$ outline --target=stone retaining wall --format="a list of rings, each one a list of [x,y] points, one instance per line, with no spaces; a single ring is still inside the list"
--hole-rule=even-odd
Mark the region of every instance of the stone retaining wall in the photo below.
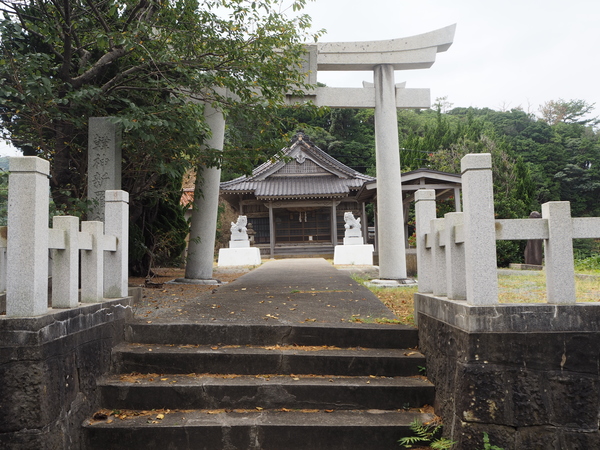
[[[598,417],[600,409],[600,327],[600,309],[597,304],[555,305],[497,305],[493,307],[472,307],[464,303],[416,293],[415,308],[419,331],[419,348],[427,357],[427,376],[436,386],[436,411],[443,419],[446,435],[457,442],[461,450],[480,450],[483,446],[483,432],[489,433],[490,443],[506,450],[547,449],[563,450],[600,448]]]
[[[96,378],[110,369],[112,347],[123,340],[124,323],[132,317],[133,297],[127,297],[67,310],[53,311],[41,316],[24,318],[0,317],[0,448],[21,449],[81,449],[80,434],[81,422],[98,407]]]

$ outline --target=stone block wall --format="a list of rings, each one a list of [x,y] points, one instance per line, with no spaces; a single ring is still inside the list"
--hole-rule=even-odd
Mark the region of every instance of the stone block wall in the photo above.
[[[125,322],[131,318],[133,298],[128,297],[61,311],[53,311],[41,316],[22,318],[0,317],[0,448],[21,449],[81,449],[80,434],[81,423],[99,406],[95,379],[110,369],[111,348],[123,340]]]
[[[457,442],[460,450],[483,449],[483,432],[489,433],[490,443],[506,450],[549,449],[563,450],[600,448],[600,438],[598,416],[600,409],[600,340],[598,305],[574,305],[567,309],[554,305],[500,305],[494,311],[468,308],[461,302],[453,302],[417,294],[416,304],[419,332],[420,350],[427,356],[427,376],[436,386],[436,411],[443,419],[446,435]],[[527,316],[532,317],[529,331],[525,325]],[[543,307],[535,319],[536,306]],[[509,331],[511,321],[517,331]],[[554,314],[544,314],[550,309],[554,309]]]

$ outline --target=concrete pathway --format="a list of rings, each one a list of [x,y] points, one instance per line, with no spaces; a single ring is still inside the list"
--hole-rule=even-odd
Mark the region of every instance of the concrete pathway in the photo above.
[[[204,323],[267,323],[278,324],[323,323],[339,324],[359,318],[366,322],[376,318],[395,319],[394,315],[374,294],[351,278],[348,271],[339,270],[323,259],[311,258],[296,258],[269,261],[231,283],[218,287],[191,300],[161,306],[136,317],[140,321],[157,323],[162,322],[179,323],[183,322]]]

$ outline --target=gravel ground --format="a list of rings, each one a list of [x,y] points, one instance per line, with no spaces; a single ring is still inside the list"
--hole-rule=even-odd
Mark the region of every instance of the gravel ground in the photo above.
[[[157,309],[166,307],[171,308],[193,299],[197,299],[212,295],[220,286],[216,285],[178,284],[167,284],[166,282],[179,278],[184,277],[184,269],[174,268],[154,268],[155,276],[150,279],[131,277],[129,279],[129,285],[142,287],[142,299],[135,306],[134,310],[137,317],[148,315],[151,309]],[[237,268],[215,268],[213,272],[213,277],[218,280],[224,283],[229,283],[233,281],[251,270],[251,268],[235,267]]]

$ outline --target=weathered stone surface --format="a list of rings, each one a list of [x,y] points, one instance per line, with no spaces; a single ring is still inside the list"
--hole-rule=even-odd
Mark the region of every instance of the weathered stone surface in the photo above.
[[[48,310],[48,265],[47,260],[49,235],[48,230],[48,216],[49,162],[38,157],[10,157],[10,169],[9,182],[11,187],[8,194],[8,210],[6,286],[6,316],[21,317],[43,314]],[[14,206],[27,204],[27,208]]]
[[[495,239],[496,235],[495,226],[491,162],[491,154],[483,153],[479,154],[469,154],[461,159],[462,185],[463,192],[464,226],[464,233],[466,237],[464,245],[465,257],[466,285],[466,297],[469,304],[476,305],[485,305],[497,303],[496,247]]]
[[[516,439],[514,444],[514,448],[519,449],[535,449],[562,450],[566,448],[561,446],[560,441],[561,441],[560,430],[551,426],[542,426],[538,427],[535,427],[520,429],[516,435]]]
[[[104,220],[104,206],[105,190],[121,190],[121,128],[113,123],[109,117],[90,117],[89,121],[88,140],[88,193],[89,199],[96,202],[90,208],[88,215],[89,220]]]
[[[599,363],[600,331],[581,331],[495,332],[470,332],[421,312],[419,314],[419,348],[427,357],[428,378],[436,385],[436,411],[443,419],[451,438],[459,441],[458,448],[469,450],[482,449],[482,432],[490,433],[491,443],[507,450],[537,449],[598,448],[599,435],[597,414],[600,409],[599,376],[597,369]]]
[[[487,433],[490,445],[494,445],[505,450],[512,448],[518,448],[519,450],[532,449],[542,449],[546,450],[546,447],[514,447],[517,431],[513,428],[487,424],[479,424],[459,421],[456,427],[456,438],[452,440],[457,441],[456,449],[468,449],[479,450],[484,448],[483,433]]]
[[[541,303],[531,304],[499,304],[491,306],[478,306],[468,305],[465,301],[452,300],[425,294],[415,294],[415,309],[429,316],[438,318],[446,323],[459,328],[468,332],[524,332],[531,333],[552,331],[550,332],[585,330],[589,332],[600,332],[600,303],[579,303],[571,305],[553,305]]]
[[[0,318],[0,448],[21,449],[81,449],[80,424],[98,406],[98,394],[96,388],[96,377],[109,369],[111,348],[123,339],[124,322],[132,316],[131,297],[58,312],[52,312],[35,318]]]

